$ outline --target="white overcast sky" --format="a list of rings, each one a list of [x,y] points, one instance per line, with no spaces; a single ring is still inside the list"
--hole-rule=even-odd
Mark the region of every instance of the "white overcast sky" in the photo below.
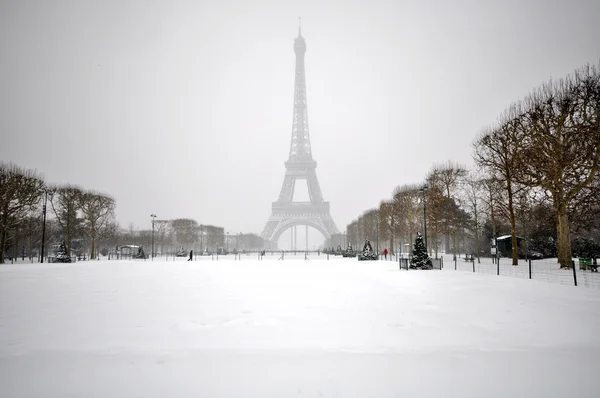
[[[548,79],[561,77],[587,63],[597,63],[600,58],[600,1],[306,1],[27,1],[0,1],[0,159],[40,171],[49,183],[71,183],[110,194],[117,200],[117,218],[122,225],[149,229],[151,212],[163,219],[190,217],[201,223],[219,225],[231,233],[262,231],[281,188],[291,137],[295,56],[292,48],[300,15],[307,45],[306,64],[309,121],[312,149],[324,198],[331,202],[331,213],[340,231],[362,211],[378,205],[397,185],[421,182],[433,163],[451,160],[471,166],[471,143],[482,127],[492,123],[509,104]]]

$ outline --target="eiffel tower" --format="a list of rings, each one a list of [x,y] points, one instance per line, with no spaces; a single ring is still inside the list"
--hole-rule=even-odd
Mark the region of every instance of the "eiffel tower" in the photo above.
[[[296,55],[293,124],[289,158],[285,163],[286,171],[282,187],[277,201],[272,203],[272,213],[261,235],[263,239],[271,242],[271,247],[275,246],[280,236],[286,230],[292,228],[292,249],[296,249],[296,226],[305,224],[307,233],[309,225],[321,232],[326,239],[330,239],[332,234],[340,234],[330,214],[329,202],[324,202],[316,173],[317,162],[312,157],[308,124],[304,55],[306,51],[306,44],[299,27],[298,37],[294,41],[294,50]],[[292,202],[296,180],[306,179],[309,196],[309,202]]]

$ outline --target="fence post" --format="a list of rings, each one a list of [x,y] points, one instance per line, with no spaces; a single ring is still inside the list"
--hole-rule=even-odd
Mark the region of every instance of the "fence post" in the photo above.
[[[472,258],[473,272],[475,272],[475,262],[474,258]]]
[[[532,261],[533,260],[529,259],[529,279],[532,279]]]
[[[455,268],[456,271],[457,269],[457,264],[456,255],[454,258]]]
[[[497,262],[497,274],[499,277],[499,262]]]
[[[577,286],[577,281],[575,265],[575,262],[576,261],[572,260],[572,265],[574,281],[574,285]]]

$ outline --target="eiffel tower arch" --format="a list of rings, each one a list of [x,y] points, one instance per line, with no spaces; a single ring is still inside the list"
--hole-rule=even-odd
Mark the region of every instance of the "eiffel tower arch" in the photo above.
[[[272,203],[272,213],[261,235],[263,239],[271,242],[271,247],[277,241],[283,232],[292,228],[292,235],[298,226],[309,226],[316,229],[328,240],[334,234],[340,234],[330,214],[329,202],[324,201],[316,173],[317,163],[312,157],[308,123],[304,55],[306,51],[306,44],[299,27],[299,35],[294,41],[294,49],[296,56],[293,120],[289,157],[285,164],[286,172],[278,200]],[[294,192],[297,180],[306,180],[308,190],[309,200],[304,202],[293,202]]]

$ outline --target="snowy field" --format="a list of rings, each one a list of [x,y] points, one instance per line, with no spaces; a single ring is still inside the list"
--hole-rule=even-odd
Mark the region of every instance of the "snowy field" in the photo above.
[[[399,271],[396,262],[366,262],[332,257],[332,261],[260,261],[250,258],[209,261],[90,261],[73,264],[0,264],[0,397],[354,397],[600,397],[600,291],[508,276],[456,271],[447,261],[445,271]]]

